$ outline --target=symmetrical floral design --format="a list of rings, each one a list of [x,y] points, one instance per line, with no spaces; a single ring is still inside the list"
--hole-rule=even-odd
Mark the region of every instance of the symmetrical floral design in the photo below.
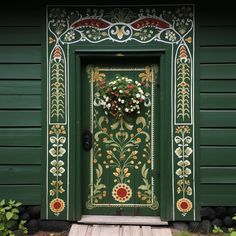
[[[187,215],[185,214],[192,210],[192,203],[189,199],[185,198],[180,198],[177,202],[176,204],[177,208],[180,212],[182,212],[183,215]]]
[[[65,202],[60,198],[54,198],[50,203],[50,208],[52,212],[54,212],[55,215],[58,215],[64,210],[65,206]]]
[[[65,112],[64,108],[65,104],[64,97],[65,99],[65,86],[64,82],[65,66],[65,60],[63,59],[63,55],[62,50],[60,46],[56,46],[54,49],[52,56],[51,62],[51,68],[50,66],[51,72],[50,89],[51,95],[50,99],[51,99],[50,115],[52,120],[56,122],[64,121],[65,117],[64,116]]]
[[[122,183],[118,183],[120,184],[116,184],[113,188],[112,193],[113,198],[117,201],[123,203],[128,201],[132,196],[132,190],[129,185]]]
[[[64,165],[64,161],[60,159],[65,155],[66,151],[64,145],[66,141],[66,132],[64,126],[60,125],[53,125],[49,131],[50,137],[51,148],[49,149],[49,153],[52,159],[53,160],[49,163],[51,164],[50,172],[53,177],[51,183],[50,182],[51,187],[49,191],[50,195],[52,199],[50,203],[50,208],[52,212],[56,215],[57,215],[62,211],[64,210],[65,205],[64,201],[60,198],[59,199],[59,195],[62,195],[65,191],[63,187],[63,182],[61,179],[62,176],[65,171]]]
[[[47,130],[51,130],[52,126],[63,126],[67,135],[67,140],[63,145],[65,152],[57,159],[53,150],[50,138],[51,134],[48,134],[48,155],[47,163],[49,167],[47,171],[51,174],[47,184],[47,190],[50,194],[47,198],[47,217],[54,218],[50,213],[57,213],[54,217],[58,217],[62,212],[68,219],[70,212],[65,213],[69,199],[69,178],[64,182],[62,177],[68,174],[65,167],[69,162],[68,148],[69,142],[69,127],[67,117],[70,112],[68,101],[69,56],[70,52],[69,48],[71,44],[84,45],[98,44],[103,46],[105,42],[127,45],[153,45],[159,48],[163,45],[171,48],[171,56],[172,60],[170,70],[174,72],[171,76],[172,84],[171,90],[175,94],[170,94],[171,100],[173,97],[173,103],[171,111],[171,116],[173,117],[172,130],[173,134],[175,129],[182,126],[188,126],[189,130],[189,135],[185,134],[193,139],[194,130],[193,107],[193,89],[194,71],[193,67],[194,23],[193,8],[191,5],[185,6],[178,5],[174,6],[160,6],[148,8],[107,8],[65,7],[48,7],[48,20],[47,24],[48,30],[48,53],[47,57],[48,65],[47,86],[48,96],[48,118],[47,122],[48,126]],[[182,219],[188,215],[189,219],[194,216],[195,205],[190,194],[195,195],[194,184],[194,174],[193,170],[194,160],[193,140],[189,146],[193,152],[188,159],[182,162],[175,162],[176,155],[179,158],[175,151],[179,144],[175,142],[177,136],[181,136],[176,133],[172,145],[173,162],[175,171],[171,174],[174,175],[173,188],[178,190],[173,192],[173,198],[176,203],[176,211],[173,211],[173,219]],[[111,124],[114,130],[118,126],[125,129],[135,129],[135,125],[121,119],[120,123],[115,123]],[[147,67],[142,73],[140,82],[144,82],[146,86],[151,85],[149,79],[151,70]],[[98,191],[97,198],[92,200],[94,202],[98,201],[106,195],[105,187]],[[145,92],[145,98],[144,105],[147,107],[151,106],[151,93]],[[180,170],[185,165],[185,175],[189,176],[188,181],[181,183],[179,176],[183,175]],[[98,83],[104,78],[103,74],[98,71],[98,77],[93,76],[94,84]],[[137,194],[140,199],[144,198],[141,188]],[[94,103],[99,105],[99,99],[95,97]],[[95,170],[99,168],[94,158]],[[188,199],[182,196],[183,191],[188,197]],[[108,127],[103,127],[103,131],[108,130]],[[60,194],[60,198],[56,197],[56,193]],[[60,177],[57,183],[56,176]],[[178,212],[185,213],[179,216]],[[137,195],[133,191],[132,196]],[[52,161],[52,156],[56,161]],[[140,164],[143,168],[144,163]],[[149,184],[143,183],[149,187]],[[137,168],[141,168],[139,164]]]
[[[175,153],[178,159],[177,164],[178,168],[179,167],[176,171],[176,175],[178,176],[177,186],[177,193],[183,197],[177,201],[177,209],[184,215],[192,209],[192,203],[187,197],[192,195],[191,178],[192,172],[191,167],[191,163],[189,159],[193,151],[190,145],[192,142],[192,137],[188,135],[190,135],[190,130],[189,126],[178,126],[176,130],[175,143],[179,146],[175,149]]]
[[[88,9],[84,12],[82,8],[81,11],[71,11],[67,13],[59,8],[52,9],[49,15],[49,27],[52,32],[55,32],[55,36],[57,35],[60,42],[71,44],[71,43],[87,41],[91,43],[96,43],[108,40],[120,42],[136,41],[140,43],[147,43],[153,41],[161,41],[169,43],[177,43],[181,41],[182,37],[188,33],[192,28],[192,11],[191,7],[182,7],[173,12],[171,10],[158,13],[156,9],[140,9],[140,12],[131,11],[129,8],[115,8],[109,12],[104,13],[104,9]]]
[[[185,45],[180,45],[178,52],[177,65],[177,87],[176,85],[177,93],[177,115],[176,119],[179,121],[185,122],[189,122],[189,121],[191,117],[190,111],[191,111],[190,107],[191,101],[191,84],[190,86],[191,80],[191,61],[190,56],[187,50]]]
[[[125,93],[129,86],[135,86],[135,84],[132,79],[126,79],[127,88],[121,88],[117,82],[120,78],[120,82],[127,77],[120,76],[114,80],[109,75],[110,71],[120,73],[125,70],[110,68],[103,68],[93,67],[90,65],[87,69],[92,87],[94,92],[94,96],[92,100],[91,111],[94,126],[89,128],[94,132],[94,148],[90,158],[92,161],[91,172],[97,164],[96,175],[91,179],[90,186],[90,192],[86,206],[89,209],[99,206],[118,206],[126,204],[130,207],[136,206],[129,202],[134,196],[139,196],[140,206],[149,208],[153,210],[157,210],[159,205],[155,194],[153,182],[153,177],[148,173],[153,167],[153,155],[152,147],[153,143],[150,141],[155,137],[151,136],[153,128],[153,122],[151,114],[152,99],[148,97],[149,101],[143,104],[142,112],[133,116],[120,116],[118,120],[108,114],[105,116],[102,108],[104,107],[103,100],[107,98],[102,94],[97,94],[101,92],[101,84],[106,84],[106,79],[110,79],[111,91],[116,91],[116,87],[118,88],[117,93],[120,93],[120,90]],[[136,70],[137,78],[144,81],[143,85],[149,92],[153,93],[153,84],[156,71],[152,67],[148,66],[147,67],[138,69],[125,69],[128,71]],[[103,178],[104,172],[108,173],[112,173],[114,185],[111,193],[114,201],[105,197],[110,194],[103,194],[103,191],[111,191],[106,185]],[[131,188],[134,179],[134,172],[144,183],[135,188]],[[135,90],[135,100],[141,98],[145,100],[144,92],[140,87]],[[138,87],[140,86],[142,81],[139,82],[135,80]],[[101,149],[101,143],[105,145],[105,149]],[[145,148],[138,148],[144,144]],[[103,203],[105,200],[106,204]],[[139,174],[141,168],[141,173]]]

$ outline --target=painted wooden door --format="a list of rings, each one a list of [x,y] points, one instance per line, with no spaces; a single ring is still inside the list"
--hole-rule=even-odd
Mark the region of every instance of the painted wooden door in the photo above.
[[[158,115],[159,106],[158,75],[158,57],[156,60],[139,57],[99,57],[91,59],[84,59],[82,62],[82,72],[81,76],[82,88],[82,122],[81,126],[82,140],[82,176],[83,214],[133,215],[159,215],[160,193],[160,180],[158,176],[159,166],[158,151],[159,126]],[[139,87],[137,91],[131,90],[135,87]],[[107,94],[113,94],[113,100]],[[133,98],[131,95],[132,92],[136,93]],[[91,141],[91,147],[88,146]]]

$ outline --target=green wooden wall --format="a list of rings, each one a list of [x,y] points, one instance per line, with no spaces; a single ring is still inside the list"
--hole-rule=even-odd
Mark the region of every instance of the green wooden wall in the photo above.
[[[5,9],[1,7],[0,14],[0,199],[5,198],[13,198],[23,202],[25,204],[40,204],[40,168],[42,159],[41,136],[41,43],[40,26],[41,18],[39,9],[19,8],[15,9],[9,8]]]
[[[200,181],[201,187],[200,200],[202,206],[231,205],[236,205],[236,108],[236,18],[229,5],[216,6],[205,7],[203,4],[200,10],[201,13],[199,18],[200,30],[200,117]]]
[[[41,64],[43,60],[42,55],[43,32],[42,17],[40,8],[31,9],[22,7],[15,9],[9,8],[0,10],[0,198],[14,198],[26,204],[40,204],[41,194],[40,184],[41,180],[40,169],[43,158],[41,143]],[[222,6],[208,9],[204,6],[196,7],[201,13],[196,16],[200,26],[198,31],[200,48],[195,48],[198,52],[200,64],[195,66],[200,69],[199,76],[195,79],[199,82],[200,96],[200,155],[195,158],[200,159],[200,200],[202,206],[231,205],[236,205],[235,197],[236,193],[236,90],[236,20],[233,13],[228,13],[229,7],[222,11]]]

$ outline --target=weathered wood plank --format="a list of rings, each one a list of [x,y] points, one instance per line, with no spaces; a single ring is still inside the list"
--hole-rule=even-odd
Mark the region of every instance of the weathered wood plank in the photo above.
[[[228,47],[201,47],[200,50],[200,63],[236,63],[236,47],[230,46]]]
[[[223,80],[218,79],[216,80],[200,80],[200,92],[213,92],[217,93],[222,92],[236,92],[236,80],[232,80],[222,79]]]
[[[200,187],[200,191],[201,195],[200,198],[200,202],[201,206],[235,206],[236,204],[236,200],[235,195],[236,197],[236,191],[235,184],[201,184]]]
[[[0,79],[41,79],[41,65],[39,64],[0,64]]]
[[[35,185],[40,184],[41,177],[40,172],[40,165],[1,165],[0,168],[0,185],[11,184],[33,184]]]
[[[95,236],[103,236],[100,234],[102,226],[100,225],[94,225],[92,230],[92,234],[90,235]]]
[[[161,234],[159,228],[152,228],[152,236],[161,236]]]
[[[92,236],[92,234],[93,226],[91,225],[89,225],[87,231],[86,232],[86,236]],[[78,236],[77,234],[76,236]]]
[[[121,235],[124,236],[130,236],[130,227],[128,226],[122,226],[121,231]]]
[[[234,45],[236,44],[235,42],[236,34],[236,26],[231,26],[227,27],[223,26],[219,26],[215,27],[200,27],[200,34],[199,32],[200,38],[200,45],[203,46],[215,46]]]
[[[0,165],[5,164],[5,165],[9,164],[22,165],[26,165],[41,164],[42,154],[42,150],[41,148],[21,147],[0,147],[0,154],[1,156],[0,161]]]
[[[203,166],[236,166],[236,157],[235,159],[236,153],[236,147],[212,146],[204,146],[200,147],[200,165]]]
[[[1,7],[0,12],[0,26],[8,26],[12,27],[13,26],[40,26],[41,22],[41,16],[40,7],[28,8],[27,7],[19,9],[19,8],[15,9],[11,7],[12,8],[7,8]]]
[[[0,46],[0,63],[41,63],[41,47],[39,46]]]
[[[41,109],[41,96],[39,95],[0,95],[0,109]]]
[[[0,128],[0,144],[1,148],[3,146],[11,147],[9,146],[18,146],[31,147],[29,146],[40,147],[41,145],[41,129],[39,128]]]
[[[200,129],[200,145],[206,145],[204,146],[215,145],[222,145],[222,146],[226,145],[230,146],[231,145],[236,145],[236,129],[218,129],[217,129],[204,128]]]
[[[142,232],[140,227],[138,226],[129,226],[130,228],[130,236],[142,236]]]
[[[142,226],[142,235],[144,236],[148,236],[152,235],[152,231],[150,226]]]
[[[0,94],[3,95],[40,95],[41,93],[41,80],[16,80],[10,79],[12,80],[0,80]]]
[[[211,127],[217,128],[236,127],[236,111],[234,110],[216,110],[218,111],[212,110],[202,110],[200,113],[200,125],[202,128]]]
[[[40,185],[0,185],[1,200],[2,199],[8,199],[6,200],[14,199],[14,200],[22,202],[23,205],[40,205],[41,203],[41,193],[42,193]]]
[[[0,39],[0,44],[3,45],[39,45],[41,44],[40,27],[0,27],[1,36]]]
[[[3,110],[5,111],[0,110],[0,127],[40,127],[41,125],[41,111],[29,110],[31,111],[13,111]]]
[[[219,184],[217,183],[224,184],[236,184],[236,167],[201,167],[200,172],[200,180],[201,184]]]
[[[87,233],[88,225],[85,225],[73,224],[70,229],[69,235],[67,236],[87,236],[86,231]]]
[[[161,228],[159,229],[160,235],[161,236],[172,236],[172,233],[170,228]]]
[[[201,93],[200,96],[200,108],[203,109],[236,109],[236,92],[235,94],[231,93]]]
[[[120,236],[119,227],[120,226],[108,225],[103,225],[101,228],[100,235],[103,236]],[[129,235],[132,236],[132,235],[133,234]],[[85,235],[87,236],[87,234]]]
[[[201,64],[200,67],[200,78],[203,79],[236,79],[236,64]]]

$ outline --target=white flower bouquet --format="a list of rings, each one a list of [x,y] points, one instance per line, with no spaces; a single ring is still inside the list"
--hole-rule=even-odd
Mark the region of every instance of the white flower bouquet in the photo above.
[[[132,80],[127,77],[116,76],[115,80],[108,83],[104,80],[99,84],[98,89],[100,99],[100,103],[104,109],[106,114],[110,113],[111,114],[118,119],[126,115],[135,113],[138,114],[140,113],[140,107],[141,103],[143,103],[145,98],[144,93],[141,87],[141,83]]]

